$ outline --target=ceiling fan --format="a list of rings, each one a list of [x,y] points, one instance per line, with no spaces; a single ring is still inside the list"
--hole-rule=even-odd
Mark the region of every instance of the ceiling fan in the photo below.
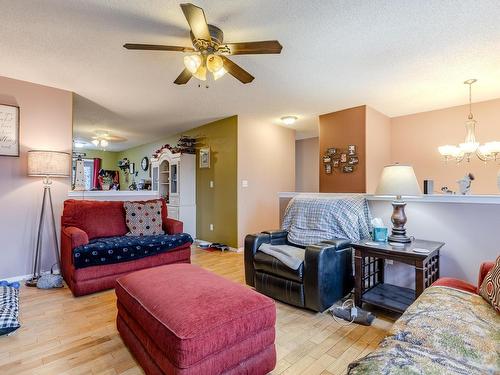
[[[282,46],[277,40],[233,43],[223,43],[223,33],[221,29],[213,25],[207,23],[203,9],[191,3],[179,4],[190,27],[190,34],[193,47],[125,43],[124,48],[134,50],[147,50],[164,51],[187,52],[192,53],[184,57],[185,68],[173,83],[180,85],[186,84],[193,76],[203,81],[207,80],[207,70],[212,74],[215,81],[227,72],[244,84],[252,82],[254,77],[249,73],[231,60],[226,56],[233,55],[256,54],[281,54]]]

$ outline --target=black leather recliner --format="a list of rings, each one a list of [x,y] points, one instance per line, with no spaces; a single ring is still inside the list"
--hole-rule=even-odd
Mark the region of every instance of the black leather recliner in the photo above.
[[[298,246],[287,241],[287,231],[275,230],[246,236],[244,250],[245,274],[246,284],[254,286],[257,291],[273,298],[289,304],[321,312],[328,308],[351,291],[353,286],[352,265],[352,251],[349,240],[341,239],[333,239],[305,247],[305,259],[302,265],[296,270],[291,269],[274,257],[257,250],[262,243],[269,243],[275,245],[286,245]]]

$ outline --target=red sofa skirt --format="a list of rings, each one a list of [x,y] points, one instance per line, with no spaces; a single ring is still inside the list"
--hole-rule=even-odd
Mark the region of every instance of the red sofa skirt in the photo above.
[[[84,268],[76,269],[72,266],[71,261],[63,262],[63,275],[67,284],[74,296],[81,296],[108,289],[113,289],[117,278],[124,276],[132,272],[148,268],[164,265],[178,263],[190,263],[191,250],[189,245],[187,245],[159,254],[131,261],[106,265],[93,266]]]

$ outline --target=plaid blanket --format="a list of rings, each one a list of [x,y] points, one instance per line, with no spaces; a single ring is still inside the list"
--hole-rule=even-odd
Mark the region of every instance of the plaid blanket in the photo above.
[[[321,241],[336,238],[340,238],[349,239],[355,241],[370,237],[371,225],[371,216],[367,202],[365,198],[361,196],[345,196],[337,198],[333,197],[318,198],[297,196],[292,199],[286,208],[282,225],[282,229],[288,231],[288,241],[294,244],[305,246],[317,243]]]

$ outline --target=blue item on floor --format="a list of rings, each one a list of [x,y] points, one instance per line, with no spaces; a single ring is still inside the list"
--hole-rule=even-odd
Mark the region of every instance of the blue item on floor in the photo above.
[[[18,320],[19,312],[19,289],[11,286],[1,285],[0,288],[0,336],[10,334],[19,328],[20,324]]]
[[[13,283],[6,281],[8,280],[0,280],[0,287],[2,286],[16,288],[14,289],[19,289],[20,287],[20,283],[18,282],[11,282]]]

